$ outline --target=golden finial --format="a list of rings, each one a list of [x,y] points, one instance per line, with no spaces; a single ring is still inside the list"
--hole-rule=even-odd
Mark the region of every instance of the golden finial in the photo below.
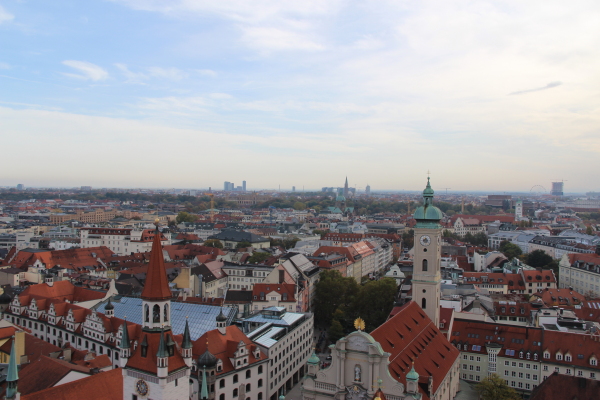
[[[365,327],[365,323],[363,319],[359,317],[354,322],[354,327],[359,331],[364,331]]]

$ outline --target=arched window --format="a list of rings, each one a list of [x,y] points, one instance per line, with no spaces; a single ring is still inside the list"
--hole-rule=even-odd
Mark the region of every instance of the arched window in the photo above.
[[[225,394],[220,394],[219,400],[225,400]]]
[[[165,304],[164,307],[164,322],[166,322],[169,320],[168,313],[169,315],[168,308],[168,304]]]
[[[428,263],[427,259],[423,259],[422,264],[422,271],[427,271],[428,269]]]
[[[149,306],[147,303],[145,306],[145,322],[148,323],[149,321]]]
[[[158,305],[154,305],[153,310],[153,322],[156,323],[160,323],[160,306]]]
[[[262,387],[263,385],[263,380],[261,379],[259,379],[257,385],[259,386],[257,387]]]
[[[251,390],[251,384],[246,384],[246,392],[250,392]]]
[[[263,394],[261,391],[258,395],[258,400],[263,400]]]
[[[233,390],[233,396],[234,398],[238,397],[238,390],[237,388]]]
[[[246,373],[246,377],[247,379],[251,377],[251,370],[247,370]]]
[[[426,309],[426,299],[424,298],[422,299],[422,303],[421,307],[422,309]]]

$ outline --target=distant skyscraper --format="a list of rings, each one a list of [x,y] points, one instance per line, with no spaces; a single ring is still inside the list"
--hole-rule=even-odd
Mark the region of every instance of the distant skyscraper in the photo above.
[[[552,182],[552,186],[551,195],[558,196],[563,196],[564,194],[563,189],[564,191],[564,182]]]
[[[296,190],[295,186],[292,186],[292,192],[295,192]]]
[[[523,219],[523,203],[520,199],[516,201],[515,208],[515,218],[518,222],[519,221]]]
[[[367,195],[370,195],[371,193],[371,189],[370,185],[367,184],[365,191]]]
[[[245,179],[242,183],[242,189],[245,193],[246,189],[246,183]]]
[[[229,183],[230,182],[226,181],[224,183],[224,191],[228,191],[229,189]]]
[[[25,190],[25,188],[24,184],[18,184],[16,188],[16,189],[20,191]]]

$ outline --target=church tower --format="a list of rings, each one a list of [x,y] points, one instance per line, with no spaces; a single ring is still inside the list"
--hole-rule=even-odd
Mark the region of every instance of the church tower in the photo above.
[[[186,333],[180,346],[175,343],[171,329],[171,307],[170,300],[172,296],[169,288],[162,250],[161,237],[157,222],[144,288],[141,295],[142,301],[142,329],[138,339],[142,343],[130,346],[126,324],[123,325],[122,342],[120,346],[121,352],[121,358],[127,358],[123,370],[124,398],[174,400],[189,398],[189,382],[191,354],[191,343],[189,335],[189,329],[186,324]]]
[[[414,259],[412,289],[412,298],[426,313],[431,320],[439,327],[441,284],[441,226],[439,222],[443,216],[441,211],[433,205],[433,198],[434,192],[428,179],[427,185],[423,193],[423,205],[416,210],[413,216],[417,223],[414,228]]]

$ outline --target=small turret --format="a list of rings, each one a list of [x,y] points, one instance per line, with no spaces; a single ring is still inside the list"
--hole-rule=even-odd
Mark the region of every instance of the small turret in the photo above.
[[[13,337],[7,375],[6,380],[7,383],[6,388],[6,394],[5,399],[16,400],[20,399],[20,395],[17,388],[18,382],[17,355],[16,356],[15,344],[16,338]]]
[[[111,299],[109,298],[108,302],[104,309],[105,312],[104,313],[106,317],[110,318],[114,317],[114,306],[111,302]]]
[[[128,333],[128,329],[125,320],[122,326],[122,335],[119,347],[120,351],[120,364],[122,368],[126,365],[128,359],[131,355],[130,341]]]
[[[308,375],[316,376],[316,375],[319,370],[320,359],[319,358],[314,351],[313,352],[307,363]]]
[[[167,347],[165,341],[164,328],[161,332],[158,350],[156,355],[157,359],[157,374],[159,378],[163,378],[167,376],[168,372],[168,359],[169,353],[168,355]]]
[[[216,318],[216,322],[217,328],[222,335],[226,335],[226,328],[227,318],[223,313],[222,308],[219,314]]]
[[[414,361],[412,367],[412,368],[406,376],[407,387],[406,389],[408,393],[414,394],[418,392],[418,385],[419,375],[414,368]]]
[[[202,377],[202,381],[200,395],[200,399],[202,400],[204,399],[208,399],[208,388],[206,372],[206,368],[204,366],[203,368]]]
[[[192,363],[192,343],[189,329],[188,320],[186,319],[181,349],[182,348],[181,352],[185,362],[188,367],[191,367]]]

